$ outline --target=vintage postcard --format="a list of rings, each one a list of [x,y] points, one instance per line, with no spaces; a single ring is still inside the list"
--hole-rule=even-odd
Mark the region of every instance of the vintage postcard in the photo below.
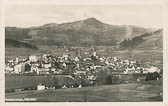
[[[104,103],[107,105],[120,103],[118,105],[123,103],[130,104],[143,104],[164,105],[166,100],[166,73],[167,75],[166,62],[166,32],[165,11],[167,1],[153,1],[155,0],[145,1],[132,0],[120,1],[112,0],[111,2],[106,0],[102,1],[85,2],[81,3],[76,1],[63,2],[59,1],[52,1],[52,2],[45,0],[39,1],[26,1],[24,2],[19,0],[9,1],[2,1],[2,22],[1,24],[3,37],[2,38],[2,47],[3,51],[1,55],[2,64],[2,85],[2,94],[1,98],[4,105],[23,104],[31,103],[40,105],[44,103],[56,105],[63,103],[62,105],[77,105],[85,102],[91,104],[89,105]]]

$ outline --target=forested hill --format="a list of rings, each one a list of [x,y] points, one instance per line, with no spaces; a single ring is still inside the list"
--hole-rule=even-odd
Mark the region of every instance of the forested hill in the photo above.
[[[120,49],[162,49],[163,47],[163,43],[162,45],[163,41],[163,38],[162,29],[159,29],[159,30],[149,33],[145,33],[141,35],[130,38],[124,39],[120,44]]]

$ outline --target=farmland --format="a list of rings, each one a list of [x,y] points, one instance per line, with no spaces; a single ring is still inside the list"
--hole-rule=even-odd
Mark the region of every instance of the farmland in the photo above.
[[[137,101],[135,102],[142,101],[162,101],[162,96],[159,94],[163,92],[162,87],[162,82],[161,80],[159,81],[155,81],[141,82],[128,84],[110,85],[95,86],[79,88],[58,89],[50,90],[36,91],[34,90],[17,92],[13,93],[7,93],[6,92],[5,97],[9,99],[12,98],[36,98],[37,100],[38,101],[43,102],[47,101],[54,102],[85,102],[83,101],[90,102],[132,102]]]

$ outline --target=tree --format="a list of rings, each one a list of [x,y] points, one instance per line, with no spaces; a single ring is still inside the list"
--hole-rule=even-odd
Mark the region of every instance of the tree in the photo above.
[[[29,64],[25,64],[25,71],[30,71],[31,70],[31,66]]]
[[[112,84],[112,79],[111,75],[107,75],[105,79],[105,84]]]

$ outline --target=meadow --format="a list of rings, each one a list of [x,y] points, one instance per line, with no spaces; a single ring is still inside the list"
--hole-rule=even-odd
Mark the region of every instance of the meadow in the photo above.
[[[59,89],[49,90],[38,91],[34,90],[28,91],[24,91],[12,93],[7,93],[6,92],[5,97],[9,99],[12,98],[16,98],[20,99],[25,98],[36,98],[37,100],[37,102],[139,102],[162,101],[162,96],[161,94],[163,90],[162,87],[162,82],[161,80],[159,81],[155,81],[141,82],[128,84],[110,85],[94,86],[78,88]]]
[[[53,83],[56,83],[60,85],[61,87],[62,83],[65,83],[62,81],[68,80],[69,77],[69,80],[71,76],[69,75],[61,75],[45,76],[31,76],[15,75],[8,75],[10,76],[5,76],[5,90],[14,89],[30,88],[36,88],[38,84],[44,84],[48,86],[51,86],[55,84]]]

